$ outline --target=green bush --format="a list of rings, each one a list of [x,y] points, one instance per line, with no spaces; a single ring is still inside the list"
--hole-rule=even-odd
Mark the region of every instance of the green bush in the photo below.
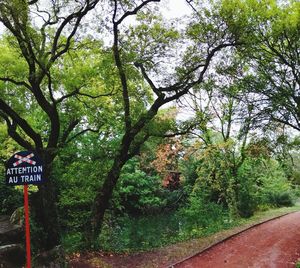
[[[283,193],[278,192],[276,193],[270,193],[269,196],[269,202],[277,207],[288,206],[292,206],[294,205],[294,201],[292,196],[290,192],[281,192]]]
[[[259,171],[255,168],[257,164],[257,161],[253,161],[253,159],[246,159],[239,169],[237,175],[237,180],[238,184],[237,191],[237,202],[238,212],[241,217],[247,218],[252,216],[257,208],[259,204],[258,199],[258,177]]]
[[[112,214],[107,216],[100,236],[99,243],[101,249],[108,251],[126,252],[139,250],[147,250],[153,248],[160,247],[178,240],[178,236],[180,225],[180,219],[177,213],[161,213],[161,214],[138,216],[132,216],[124,215],[121,217],[115,218]]]
[[[128,161],[128,162],[123,169],[116,187],[112,201],[113,207],[126,213],[137,215],[145,213],[153,212],[157,212],[164,206],[166,202],[162,199],[163,191],[161,185],[161,177],[154,175],[149,175],[140,169],[139,166],[138,160],[135,158]]]
[[[79,232],[71,232],[63,235],[62,240],[62,245],[64,249],[65,249],[67,253],[70,253],[83,250],[86,249],[86,245],[84,241],[83,233]]]
[[[226,215],[224,208],[220,205],[213,202],[209,202],[204,196],[203,194],[198,192],[199,193],[195,192],[191,195],[189,202],[190,201],[188,205],[182,210],[183,216],[185,219],[187,223],[187,225],[201,227],[201,228],[205,228],[207,227],[214,222],[218,221],[225,213]]]
[[[250,217],[256,209],[264,207],[272,207],[289,206],[293,205],[293,201],[294,191],[291,184],[288,180],[283,169],[277,161],[271,159],[257,158],[247,158],[238,171],[238,204],[239,214],[243,217]]]
[[[238,203],[237,203],[239,215],[244,218],[248,218],[252,216],[254,213],[257,207],[257,203],[254,195],[253,195],[249,192],[249,188],[245,187],[244,187],[240,189],[238,195]]]
[[[270,160],[264,164],[265,172],[261,175],[259,180],[261,184],[259,188],[259,193],[260,203],[263,204],[263,203],[278,207],[283,206],[289,206],[293,205],[293,190],[291,184],[286,177],[283,171],[278,162]]]

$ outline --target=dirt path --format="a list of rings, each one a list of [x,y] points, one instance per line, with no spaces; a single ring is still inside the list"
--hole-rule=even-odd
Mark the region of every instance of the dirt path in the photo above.
[[[240,268],[251,267],[260,268],[265,267],[284,268],[295,267],[296,260],[300,259],[300,212],[296,212],[268,222],[248,230],[242,233],[216,245],[211,248],[184,261],[173,266],[175,268],[195,268],[199,267],[204,268],[227,268]]]

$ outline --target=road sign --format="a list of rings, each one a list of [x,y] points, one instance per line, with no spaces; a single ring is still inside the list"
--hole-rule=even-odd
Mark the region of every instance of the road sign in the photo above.
[[[15,154],[7,161],[6,168],[6,184],[14,186],[15,185],[24,185],[24,201],[25,223],[26,251],[27,268],[31,268],[31,257],[30,234],[29,212],[28,197],[28,184],[40,184],[44,182],[43,173],[43,167],[41,159],[34,153],[26,151],[22,151]]]
[[[6,185],[21,185],[36,184],[40,184],[44,182],[43,173],[43,167],[41,159],[34,153],[26,151],[22,151],[15,154],[7,161],[6,170]]]

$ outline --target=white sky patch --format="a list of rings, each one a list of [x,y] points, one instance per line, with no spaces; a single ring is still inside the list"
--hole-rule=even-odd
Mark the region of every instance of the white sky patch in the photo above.
[[[167,18],[174,19],[186,15],[190,14],[192,10],[190,6],[187,4],[186,0],[164,0],[163,2],[162,0],[163,9],[163,13]]]

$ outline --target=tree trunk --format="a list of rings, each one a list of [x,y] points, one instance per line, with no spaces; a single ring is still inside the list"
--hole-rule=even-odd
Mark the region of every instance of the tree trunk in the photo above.
[[[109,206],[109,202],[111,198],[121,172],[122,168],[126,162],[120,158],[122,157],[116,157],[113,165],[106,177],[102,186],[97,192],[92,207],[91,222],[87,226],[88,230],[86,230],[87,235],[87,239],[90,246],[93,246],[99,235],[103,224],[104,215]]]
[[[58,219],[57,207],[56,205],[57,201],[57,197],[56,186],[51,175],[52,170],[51,165],[44,165],[44,177],[47,181],[43,185],[39,185],[39,191],[33,194],[31,201],[33,216],[37,224],[41,229],[41,234],[39,231],[37,235],[41,235],[36,238],[41,240],[37,243],[41,250],[49,250],[60,244],[60,231]]]

